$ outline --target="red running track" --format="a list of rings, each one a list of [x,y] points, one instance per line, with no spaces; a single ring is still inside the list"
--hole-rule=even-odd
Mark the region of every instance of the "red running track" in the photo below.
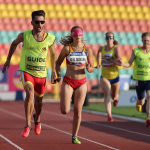
[[[36,136],[33,129],[30,133],[28,138],[21,137],[21,133],[25,125],[24,108],[23,101],[7,102],[0,101],[0,149],[3,150],[37,150],[113,150],[111,149],[118,150],[150,150],[150,127],[146,128],[143,123],[127,121],[114,118],[114,122],[106,122],[107,118],[105,116],[101,116],[87,113],[82,113],[82,121],[78,135],[79,139],[82,143],[81,145],[76,145],[71,143],[72,122],[73,112],[71,111],[66,115],[61,115],[59,108],[59,103],[44,103],[43,109],[41,115],[42,131],[40,135]],[[32,127],[34,129],[33,118],[32,119]]]

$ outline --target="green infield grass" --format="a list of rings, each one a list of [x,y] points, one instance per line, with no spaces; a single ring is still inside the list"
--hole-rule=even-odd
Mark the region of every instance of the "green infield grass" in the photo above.
[[[118,107],[120,106],[114,107],[113,105],[112,103],[112,114],[114,114],[133,117],[139,118],[146,119],[146,113],[138,112],[135,107]],[[89,104],[89,106],[83,106],[83,109],[94,110],[92,111],[106,112],[105,106],[104,103],[93,103]]]

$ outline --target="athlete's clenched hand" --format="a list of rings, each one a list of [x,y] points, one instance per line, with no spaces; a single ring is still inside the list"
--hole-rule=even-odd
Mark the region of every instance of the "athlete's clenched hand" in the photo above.
[[[10,62],[11,61],[7,60],[4,65],[3,68],[2,73],[5,73],[6,71],[6,69],[8,69],[10,65]]]

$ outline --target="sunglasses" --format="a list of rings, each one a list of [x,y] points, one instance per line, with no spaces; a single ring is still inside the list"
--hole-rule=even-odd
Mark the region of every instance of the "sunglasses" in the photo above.
[[[106,36],[107,41],[109,39],[114,39],[114,36]]]
[[[34,20],[35,24],[40,24],[38,23],[44,24],[46,22],[44,21],[35,21]]]

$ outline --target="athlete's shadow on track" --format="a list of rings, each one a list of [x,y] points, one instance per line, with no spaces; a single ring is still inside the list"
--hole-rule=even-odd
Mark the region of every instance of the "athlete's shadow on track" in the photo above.
[[[149,144],[150,138],[150,127],[145,127],[145,124],[143,123],[127,121],[128,122],[106,122],[102,121],[96,122],[91,121],[87,122],[88,121],[82,121],[81,124],[81,126],[95,130],[99,132],[107,133],[108,134],[113,135],[127,139],[129,139],[135,141],[144,142]],[[90,133],[89,131],[89,135],[90,137]]]
[[[0,130],[22,130],[24,128],[14,128],[10,127],[10,128],[1,127]]]

